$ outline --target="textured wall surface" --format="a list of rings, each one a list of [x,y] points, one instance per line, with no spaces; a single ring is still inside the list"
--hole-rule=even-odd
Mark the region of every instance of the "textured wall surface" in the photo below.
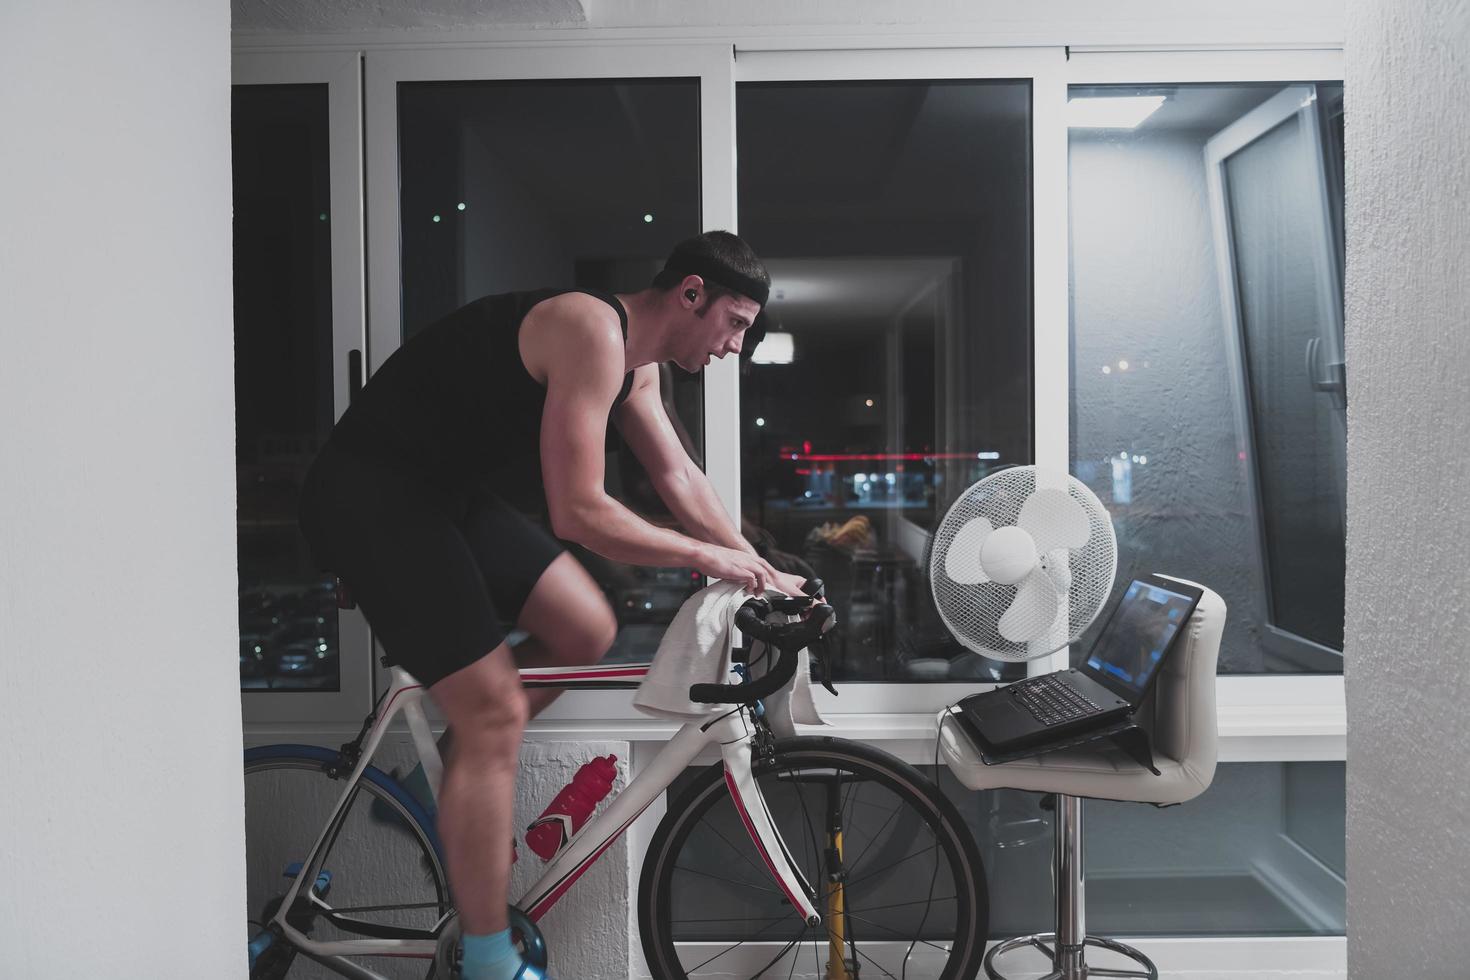
[[[626,977],[630,943],[638,940],[630,934],[629,904],[637,882],[636,870],[631,870],[626,838],[621,839],[600,857],[540,923],[550,950],[552,976],[593,980],[621,980]],[[580,766],[597,756],[617,755],[619,773],[613,792],[620,791],[627,783],[629,746],[627,742],[528,742],[523,745],[515,814],[516,826],[523,831],[573,777]],[[511,894],[519,896],[532,886],[544,870],[544,864],[521,839],[519,860],[513,869]]]
[[[130,980],[244,980],[241,915],[244,891],[239,732],[235,519],[228,5],[221,0],[120,3],[0,3],[0,379],[0,743],[0,977],[35,980],[101,976]]]
[[[1348,4],[1347,125],[1347,364],[1350,395],[1347,602],[1349,964],[1351,977],[1369,980],[1393,976],[1462,980],[1468,974],[1462,939],[1470,914],[1470,838],[1464,833],[1470,800],[1470,672],[1465,653],[1470,627],[1470,510],[1465,499],[1470,480],[1470,275],[1470,130],[1465,126],[1464,94],[1470,87],[1470,6],[1463,0],[1353,0]]]
[[[1221,670],[1230,674],[1262,671],[1263,581],[1252,550],[1241,545],[1255,531],[1248,517],[1246,467],[1237,457],[1238,436],[1206,186],[1203,149],[1210,132],[1185,132],[1119,139],[1073,135],[1069,146],[1073,289],[1073,471],[1112,508],[1120,553],[1119,579],[1159,571],[1206,583],[1226,600],[1230,612],[1221,651]],[[1147,455],[1148,464],[1131,466],[1132,500],[1125,503],[1114,499],[1111,460],[1121,452]],[[1131,369],[1103,374],[1099,368],[1126,358]]]

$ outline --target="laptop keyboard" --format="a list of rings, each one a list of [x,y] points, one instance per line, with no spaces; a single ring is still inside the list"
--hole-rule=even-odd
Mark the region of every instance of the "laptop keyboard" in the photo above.
[[[1047,725],[1055,725],[1083,718],[1101,712],[1101,707],[1052,675],[1047,675],[1036,679],[1013,685],[1016,701],[1028,710],[1040,722]]]

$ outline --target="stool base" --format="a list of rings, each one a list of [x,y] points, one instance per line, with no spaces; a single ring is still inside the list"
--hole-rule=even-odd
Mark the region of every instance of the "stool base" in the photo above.
[[[1085,946],[1057,951],[1055,933],[1041,933],[1011,939],[994,947],[988,951],[983,961],[984,970],[989,980],[1008,980],[993,964],[998,957],[1025,947],[1034,947],[1048,956],[1053,961],[1053,971],[1040,980],[1085,980],[1096,977],[1123,978],[1138,978],[1142,980],[1158,980],[1159,976],[1156,966],[1144,953],[1130,946],[1105,938],[1089,936],[1084,939]],[[1087,966],[1084,953],[1086,945],[1109,950],[1131,959],[1143,967],[1144,971],[1122,970]]]

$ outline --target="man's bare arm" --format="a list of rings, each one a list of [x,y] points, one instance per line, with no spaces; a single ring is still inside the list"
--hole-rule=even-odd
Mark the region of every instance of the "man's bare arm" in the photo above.
[[[648,473],[659,495],[688,533],[701,540],[742,553],[761,564],[772,587],[795,596],[802,591],[803,577],[778,571],[756,553],[727,512],[705,473],[694,463],[674,430],[659,392],[659,378],[657,366],[639,367],[633,390],[618,412],[617,423],[626,441]]]
[[[767,566],[752,554],[705,542],[649,524],[606,494],[604,486],[604,451],[607,414],[622,384],[622,344],[616,325],[591,316],[557,324],[558,336],[536,360],[546,379],[547,395],[541,430],[541,451],[544,484],[554,532],[610,559],[633,564],[693,567],[709,575],[738,582],[763,590],[768,579]]]
[[[624,438],[649,475],[658,494],[687,533],[700,540],[754,554],[754,549],[744,538],[727,512],[706,475],[689,457],[671,423],[660,394],[658,369],[655,364],[637,368],[633,390],[618,412],[617,423]]]

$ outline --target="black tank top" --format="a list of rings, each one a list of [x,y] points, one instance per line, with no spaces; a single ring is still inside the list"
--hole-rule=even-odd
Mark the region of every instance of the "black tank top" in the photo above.
[[[486,484],[519,505],[538,509],[544,500],[539,446],[546,388],[529,374],[519,353],[518,334],[525,316],[541,301],[570,292],[585,292],[607,302],[618,314],[625,344],[628,327],[626,312],[614,295],[594,290],[542,289],[483,297],[430,324],[389,357],[355,397],[331,434],[337,445],[410,470],[439,485],[454,488],[477,483]],[[621,404],[629,394],[634,374],[628,372],[612,408]]]

